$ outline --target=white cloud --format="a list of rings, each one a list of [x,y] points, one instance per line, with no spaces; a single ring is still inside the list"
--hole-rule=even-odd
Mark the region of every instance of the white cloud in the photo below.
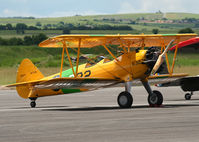
[[[142,10],[146,12],[156,10],[154,11],[161,10],[167,12],[175,12],[179,11],[183,12],[181,11],[186,11],[185,7],[183,5],[183,0],[142,0],[143,6],[142,5]]]
[[[106,13],[99,13],[95,11],[81,11],[83,12],[79,11],[59,11],[53,12],[47,15],[39,15],[32,13],[28,12],[28,10],[15,10],[5,9],[0,13],[1,17],[15,17],[19,16],[23,17],[27,17],[31,16],[40,18],[43,17],[64,17],[78,15],[95,15],[108,14]]]
[[[99,13],[95,11],[58,11],[53,13],[47,16],[50,17],[64,17],[78,15],[99,15],[103,13]]]
[[[123,2],[122,2],[119,11],[118,9],[118,13],[138,13],[151,12],[155,12],[159,10],[163,11],[164,12],[194,12],[199,13],[199,11],[192,11],[193,8],[194,10],[195,5],[193,3],[195,3],[195,1],[195,0],[189,0],[190,2],[193,1],[192,4],[192,5],[190,8],[187,4],[187,1],[185,0],[139,0],[135,1],[127,0]],[[196,2],[197,3],[199,3],[199,2]]]
[[[21,10],[17,11],[8,9],[4,9],[2,12],[1,16],[4,17],[15,17],[19,16],[26,17],[31,16],[38,17],[38,15],[32,14],[26,11],[19,11]]]
[[[129,3],[131,2],[125,1],[121,4],[121,6],[118,12],[119,13],[136,13],[137,12],[136,8],[134,8],[133,4]]]
[[[180,12],[199,13],[198,4],[199,6],[199,1],[197,0],[116,0],[114,1],[112,0],[107,3],[108,0],[101,0],[99,4],[92,5],[92,3],[81,3],[79,7],[75,5],[81,1],[82,0],[78,0],[70,1],[68,0],[57,0],[57,2],[52,1],[48,0],[5,0],[0,6],[0,17],[26,16],[43,17],[62,17],[78,15],[96,15],[107,14],[130,13],[139,13],[158,12],[156,11],[160,10],[163,12]]]

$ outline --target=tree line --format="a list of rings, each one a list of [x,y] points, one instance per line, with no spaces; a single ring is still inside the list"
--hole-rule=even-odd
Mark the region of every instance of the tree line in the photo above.
[[[37,45],[44,40],[46,40],[48,37],[44,34],[43,33],[39,34],[30,36],[26,36],[23,38],[18,38],[14,37],[9,39],[4,39],[0,37],[0,45]]]
[[[0,25],[0,30],[16,30],[16,31],[19,35],[20,33],[23,34],[25,33],[25,30],[66,30],[64,29],[73,30],[133,30],[133,28],[127,25],[110,25],[106,24],[102,25],[88,24],[83,25],[79,24],[76,25],[68,23],[60,22],[57,24],[56,25],[48,24],[41,26],[43,25],[39,22],[37,22],[35,26],[29,26],[24,23],[17,23],[16,26],[13,26],[13,25],[9,23],[5,25]]]
[[[19,38],[13,37],[9,39],[4,39],[0,37],[0,45],[37,45],[44,40],[46,40],[48,38],[45,34],[41,33],[40,34],[29,36],[24,36],[24,38]],[[186,29],[182,29],[177,33],[194,33],[194,31],[190,28],[184,28]],[[154,29],[152,30],[153,34],[158,34],[159,32],[159,30],[158,29]]]

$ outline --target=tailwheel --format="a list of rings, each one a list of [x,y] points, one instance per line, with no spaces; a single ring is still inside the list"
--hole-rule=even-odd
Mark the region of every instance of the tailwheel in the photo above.
[[[30,102],[30,104],[31,108],[35,108],[36,107],[36,103],[37,102],[34,101]]]
[[[133,98],[131,94],[129,92],[125,91],[123,92],[121,92],[118,97],[117,99],[118,105],[122,108],[130,108],[131,107],[133,102]]]
[[[186,101],[187,100],[190,100],[192,95],[190,93],[186,93],[185,96]]]
[[[28,98],[31,100],[30,104],[31,108],[35,108],[36,106],[36,99],[38,98]]]
[[[162,105],[163,101],[163,97],[161,93],[159,91],[155,90],[154,89],[153,94],[149,95],[148,98],[148,102],[150,106],[158,106]]]

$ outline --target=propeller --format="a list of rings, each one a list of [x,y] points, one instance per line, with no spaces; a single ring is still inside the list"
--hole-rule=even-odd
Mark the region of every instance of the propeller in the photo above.
[[[168,50],[171,46],[173,44],[174,40],[171,40],[169,44],[167,46],[163,53],[160,55],[159,56],[151,72],[151,75],[154,75],[164,61],[165,59],[165,54],[166,54]]]

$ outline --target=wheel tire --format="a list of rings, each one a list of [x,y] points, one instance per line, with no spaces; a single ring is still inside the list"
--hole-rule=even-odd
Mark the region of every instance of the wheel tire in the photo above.
[[[161,93],[159,91],[155,90],[154,90],[152,95],[149,95],[148,97],[148,101],[149,105],[154,106],[155,105],[159,105],[157,106],[162,105],[163,101],[163,97]]]
[[[190,93],[186,93],[185,95],[185,99],[188,100],[192,99],[191,98],[191,94]]]
[[[35,108],[36,106],[36,102],[31,102],[30,104],[31,108]]]
[[[131,108],[133,102],[133,98],[131,94],[129,92],[125,91],[123,92],[121,92],[118,97],[117,99],[118,105],[122,108]]]

